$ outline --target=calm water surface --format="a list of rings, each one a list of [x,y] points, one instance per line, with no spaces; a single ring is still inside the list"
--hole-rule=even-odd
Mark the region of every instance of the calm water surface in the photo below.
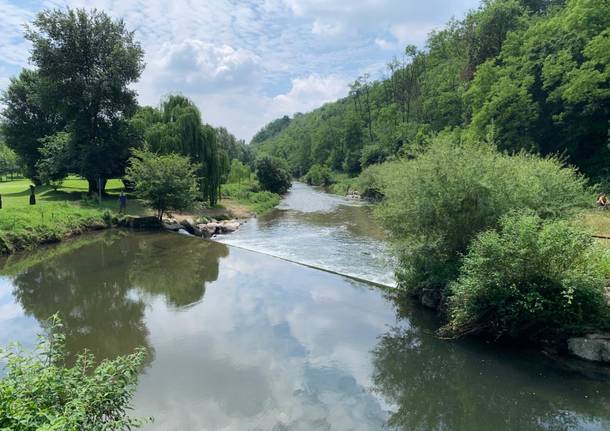
[[[43,320],[58,310],[64,319],[69,352],[89,348],[101,359],[131,352],[136,346],[145,346],[150,354],[134,401],[136,415],[156,417],[146,430],[465,430],[610,430],[610,389],[607,382],[590,380],[561,370],[535,354],[506,352],[472,342],[446,342],[429,335],[436,324],[430,314],[417,309],[404,309],[405,317],[397,317],[394,305],[370,285],[242,249],[172,234],[135,234],[111,232],[82,238],[0,263],[0,345],[14,339],[31,346]],[[324,263],[339,262],[341,272],[353,273],[337,254],[345,244],[359,244],[370,253],[348,255],[359,266],[371,261],[372,268],[359,268],[356,274],[390,281],[379,258],[385,254],[365,207],[349,205],[322,202],[315,212],[311,206],[300,209],[290,203],[296,193],[283,204],[285,209],[247,225],[234,240],[248,245],[248,232],[259,240],[265,235],[293,260],[310,259]],[[298,231],[301,220],[307,232],[319,231],[318,254],[295,250],[286,239],[274,237],[270,232]],[[316,237],[302,232],[306,248],[313,247]],[[349,214],[343,231],[338,214]],[[305,187],[302,193],[319,193]]]

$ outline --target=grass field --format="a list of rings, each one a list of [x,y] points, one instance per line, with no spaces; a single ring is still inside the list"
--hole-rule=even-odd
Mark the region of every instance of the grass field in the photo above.
[[[122,182],[117,179],[109,180],[106,189],[107,196],[104,196],[100,205],[98,201],[87,196],[88,185],[86,180],[75,177],[69,177],[56,192],[49,186],[36,186],[36,196],[37,202],[36,207],[42,207],[55,203],[68,203],[78,205],[82,207],[102,209],[117,212],[119,208],[118,197],[123,188]],[[29,187],[31,183],[27,178],[6,182],[0,182],[0,193],[2,197],[3,209],[30,207],[29,202]],[[148,210],[136,199],[128,197],[127,214],[144,215],[149,214]]]
[[[56,192],[49,186],[36,187],[36,205],[29,205],[30,187],[31,182],[25,178],[0,183],[0,194],[2,198],[2,209],[0,209],[0,255],[34,247],[39,244],[59,241],[64,238],[89,230],[103,228],[109,224],[109,218],[119,210],[118,197],[124,186],[119,180],[110,180],[101,203],[96,199],[87,195],[87,181],[76,177],[69,177]],[[149,211],[137,200],[128,196],[127,213],[133,215],[146,215]]]

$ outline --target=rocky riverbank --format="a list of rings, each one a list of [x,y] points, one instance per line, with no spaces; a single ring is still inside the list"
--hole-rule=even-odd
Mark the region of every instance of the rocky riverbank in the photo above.
[[[240,225],[246,222],[245,220],[239,219],[218,220],[214,219],[210,219],[203,222],[199,222],[187,217],[179,220],[175,218],[168,218],[163,220],[162,224],[162,228],[169,231],[178,232],[183,231],[189,234],[206,239],[211,238],[215,235],[226,234],[232,233],[239,229]]]

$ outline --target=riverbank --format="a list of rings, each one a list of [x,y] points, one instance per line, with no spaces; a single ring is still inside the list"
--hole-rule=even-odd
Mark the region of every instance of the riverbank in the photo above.
[[[87,208],[67,203],[47,203],[49,204],[28,208],[10,208],[2,209],[0,220],[0,254],[10,254],[15,252],[32,248],[38,245],[58,242],[66,238],[74,236],[87,231],[98,230],[107,228],[111,220],[108,219],[108,214],[99,209],[93,208]]]
[[[88,186],[87,181],[71,175],[59,187],[41,186],[35,187],[35,205],[30,205],[30,189],[31,181],[27,179],[18,179],[11,181],[0,182],[0,195],[2,199],[2,208],[0,208],[0,254],[9,254],[34,248],[40,245],[58,242],[85,232],[104,229],[118,223],[118,197],[124,186],[120,180],[114,179],[108,181],[105,195],[100,200],[87,194]],[[127,214],[136,217],[149,215],[148,211],[141,201],[128,194]]]

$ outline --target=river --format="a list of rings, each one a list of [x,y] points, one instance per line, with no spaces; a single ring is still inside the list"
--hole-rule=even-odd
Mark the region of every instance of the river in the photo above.
[[[132,413],[156,418],[144,430],[382,430],[610,430],[610,388],[608,383],[563,370],[537,353],[505,350],[473,341],[441,341],[431,334],[437,323],[432,314],[417,307],[402,307],[400,315],[379,289],[350,276],[385,284],[393,283],[383,236],[370,216],[370,208],[297,184],[275,212],[246,224],[238,233],[221,239],[230,245],[168,233],[131,233],[119,231],[84,236],[62,244],[0,261],[0,345],[15,340],[32,347],[43,320],[58,310],[64,320],[68,350],[72,354],[86,347],[102,359],[130,352],[138,346],[145,346],[149,358],[140,379]],[[325,272],[283,259],[326,268],[350,277]]]

